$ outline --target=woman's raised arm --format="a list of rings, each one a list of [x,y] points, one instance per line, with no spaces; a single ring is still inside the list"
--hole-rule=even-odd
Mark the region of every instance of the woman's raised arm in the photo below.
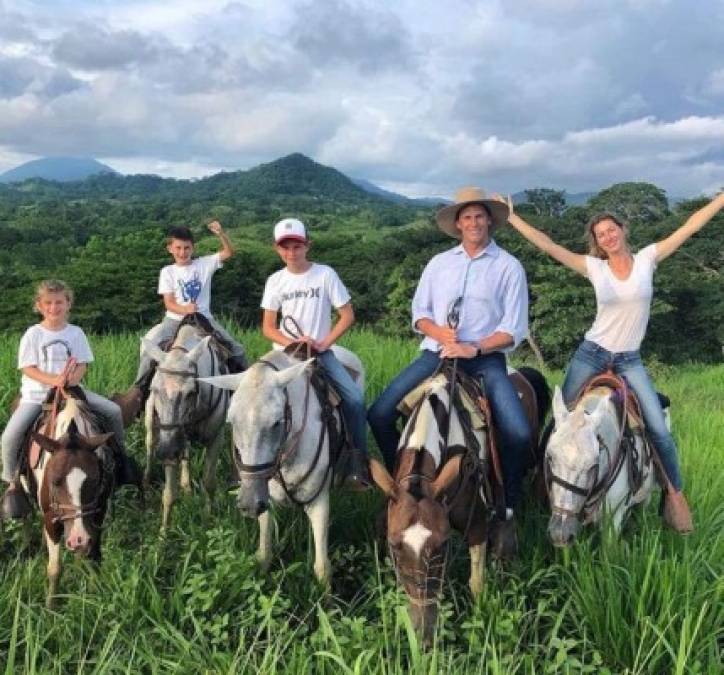
[[[525,238],[536,247],[570,269],[584,276],[588,276],[584,255],[574,253],[566,248],[556,243],[547,235],[529,224],[514,212],[512,199],[509,195],[507,202],[509,210],[508,222]]]
[[[724,191],[716,196],[713,200],[690,216],[685,223],[676,230],[670,236],[656,243],[656,262],[659,262],[671,255],[692,236],[704,227],[704,225],[720,211],[724,206]]]

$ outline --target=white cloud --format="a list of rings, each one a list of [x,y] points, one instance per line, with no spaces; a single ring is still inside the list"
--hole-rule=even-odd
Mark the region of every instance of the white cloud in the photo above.
[[[652,180],[676,195],[723,183],[724,65],[717,26],[724,20],[724,2],[717,2],[705,13],[695,13],[683,4],[660,1],[524,0],[515,3],[451,0],[444,5],[403,0],[392,5],[371,0],[292,0],[125,1],[44,3],[27,0],[13,5],[0,1],[0,159],[64,153],[98,156],[119,167],[185,177],[219,168],[236,169],[299,150],[352,175],[406,188],[409,194],[450,194],[458,184],[477,182],[505,191],[540,185],[580,190],[596,189],[620,180]]]

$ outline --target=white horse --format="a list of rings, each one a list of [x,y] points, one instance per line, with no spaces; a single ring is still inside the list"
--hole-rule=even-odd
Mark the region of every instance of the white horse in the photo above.
[[[293,504],[303,508],[311,524],[315,545],[314,573],[321,583],[329,583],[331,567],[328,556],[329,492],[332,479],[332,456],[329,439],[322,416],[323,408],[311,385],[309,372],[313,359],[300,362],[277,349],[265,355],[242,374],[202,378],[203,382],[234,391],[228,411],[228,420],[232,427],[235,448],[234,457],[240,476],[238,507],[244,515],[258,519],[260,530],[257,558],[263,570],[269,569],[272,554],[271,519],[268,511],[270,498],[280,504]],[[338,359],[358,376],[354,379],[363,391],[364,371],[361,361],[352,352],[335,345],[333,350]],[[333,413],[339,426],[339,410],[335,409]]]
[[[225,372],[224,362],[210,344],[210,338],[201,336],[195,327],[186,324],[180,328],[171,347],[166,352],[144,338],[143,349],[158,365],[150,387],[150,392],[145,409],[147,461],[144,479],[147,484],[150,479],[151,463],[154,452],[164,462],[165,478],[163,497],[162,531],[168,527],[172,506],[177,496],[179,462],[181,466],[180,486],[185,493],[191,490],[188,447],[189,442],[198,442],[206,447],[205,466],[203,482],[206,491],[211,498],[216,488],[216,465],[219,448],[223,439],[223,426],[229,402],[228,393],[202,383],[198,376],[212,376]]]
[[[550,504],[552,512],[548,528],[549,537],[555,546],[566,546],[572,542],[584,523],[600,523],[605,513],[610,515],[614,532],[619,533],[625,516],[631,507],[647,500],[653,490],[655,477],[651,458],[640,429],[626,432],[626,415],[622,421],[613,398],[615,392],[608,387],[600,386],[592,389],[583,396],[571,413],[565,405],[560,388],[556,386],[553,403],[555,428],[547,445],[544,458]],[[633,475],[641,477],[632,484]]]

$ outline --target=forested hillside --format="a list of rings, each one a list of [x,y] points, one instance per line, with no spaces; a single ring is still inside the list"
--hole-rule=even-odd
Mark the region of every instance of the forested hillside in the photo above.
[[[20,331],[34,320],[31,308],[32,285],[41,278],[55,276],[70,281],[77,293],[74,320],[90,332],[140,329],[158,320],[162,312],[156,289],[159,268],[169,260],[164,248],[164,232],[171,225],[188,225],[199,235],[199,253],[214,251],[217,245],[203,224],[217,217],[229,232],[238,253],[214,279],[214,311],[245,326],[256,325],[264,279],[281,264],[270,246],[272,225],[283,216],[296,216],[307,222],[314,242],[311,257],[334,266],[350,289],[359,321],[396,335],[409,333],[409,303],[420,271],[429,257],[453,243],[434,227],[434,207],[388,200],[363,190],[341,173],[297,154],[245,171],[226,173],[191,181],[145,176],[98,175],[72,184],[30,180],[12,186],[0,185],[0,268],[4,284],[2,329]],[[724,219],[721,215],[677,255],[663,263],[656,276],[657,292],[645,354],[667,362],[686,360],[714,361],[721,358],[724,306],[720,285],[724,246]],[[650,184],[630,183],[613,186],[593,197],[587,205],[564,208],[556,191],[531,190],[518,211],[562,243],[583,252],[583,225],[593,212],[611,208],[631,219],[634,248],[665,236],[706,200],[685,201],[671,210],[663,192]],[[508,228],[496,233],[496,239],[524,262],[531,290],[531,330],[550,365],[560,364],[568,357],[593,316],[595,299],[587,282],[544,257]]]

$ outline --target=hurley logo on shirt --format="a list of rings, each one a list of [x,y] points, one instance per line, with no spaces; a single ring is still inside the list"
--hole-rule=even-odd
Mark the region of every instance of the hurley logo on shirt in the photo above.
[[[281,301],[284,302],[301,298],[308,299],[321,298],[321,285],[320,287],[310,288],[303,290],[298,290],[281,294]]]

